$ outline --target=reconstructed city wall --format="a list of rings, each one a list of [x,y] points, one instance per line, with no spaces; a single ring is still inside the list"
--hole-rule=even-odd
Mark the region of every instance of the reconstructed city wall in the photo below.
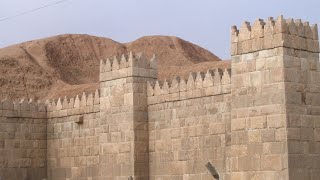
[[[82,96],[68,99],[64,98],[63,100],[59,99],[48,104],[47,147],[47,158],[48,180],[63,180],[67,179],[72,180],[78,180],[98,177],[99,173],[99,154],[100,148],[99,144],[100,126],[100,101],[98,89],[94,94],[83,94]]]
[[[187,81],[183,79],[176,78],[170,82],[157,82],[152,85],[149,82],[148,95],[148,118],[149,140],[149,152],[150,180],[161,179],[191,179],[213,179],[212,175],[208,173],[205,165],[209,162],[216,167],[222,177],[225,170],[225,161],[226,145],[229,137],[230,129],[231,103],[230,82],[230,70],[225,70],[218,69],[204,73],[191,73]]]
[[[39,103],[29,102],[22,100],[19,102],[13,102],[7,99],[0,102],[0,179],[8,180],[33,179],[43,179],[47,177],[46,171],[47,169],[46,165],[47,141],[46,142],[47,132],[46,127],[47,119],[46,108],[44,104]]]
[[[232,62],[231,69],[218,69],[190,74],[187,80],[178,77],[168,81],[161,82],[157,81],[157,71],[156,58],[147,59],[141,54],[131,54],[100,61],[100,89],[93,94],[84,94],[74,98],[49,101],[44,104],[24,101],[16,102],[5,100],[0,103],[0,178],[12,180],[31,179],[66,180],[112,180],[210,180],[214,178],[206,166],[207,162],[214,166],[221,180],[318,180],[320,175],[320,79],[319,44],[317,26],[312,26],[300,20],[286,20],[281,16],[276,19],[270,18],[266,21],[257,20],[252,26],[245,21],[240,29],[232,28],[231,48]]]

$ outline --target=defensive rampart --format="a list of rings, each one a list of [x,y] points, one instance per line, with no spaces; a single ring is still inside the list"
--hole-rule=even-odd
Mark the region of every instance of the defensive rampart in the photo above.
[[[157,80],[157,69],[156,56],[149,60],[141,54],[129,54],[100,61],[100,89],[93,94],[84,93],[74,98],[65,98],[49,101],[43,104],[30,101],[13,102],[6,100],[0,102],[0,179],[17,180],[25,179],[74,180],[100,180],[104,179],[121,180],[133,179],[138,180],[210,180],[218,177],[225,180],[318,180],[320,175],[320,83],[319,44],[317,26],[312,26],[300,20],[286,20],[281,16],[276,19],[270,18],[266,21],[258,20],[251,26],[247,21],[238,29],[232,26],[231,50],[232,64],[230,69],[213,69],[206,72],[190,73],[188,80],[179,77],[161,82]],[[208,163],[213,165],[218,174],[214,174],[212,168],[208,171]]]
[[[47,117],[46,106],[41,103],[37,103],[30,101],[22,100],[19,102],[13,102],[7,99],[0,102],[0,179],[43,179],[47,177],[46,168],[47,141]]]
[[[205,73],[190,73],[188,80],[176,78],[169,82],[165,81],[161,82],[156,81],[152,86],[149,82],[148,89],[148,119],[149,141],[149,157],[150,179],[213,179],[212,175],[208,173],[205,165],[209,162],[213,164],[221,174],[225,172],[225,161],[228,141],[230,141],[230,128],[231,108],[231,95],[230,70],[225,70],[217,69],[213,71],[210,70]]]

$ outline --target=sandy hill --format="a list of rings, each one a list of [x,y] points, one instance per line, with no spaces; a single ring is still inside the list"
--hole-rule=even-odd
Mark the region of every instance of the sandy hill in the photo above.
[[[129,43],[120,43],[107,38],[97,37],[86,35],[62,35],[53,37],[31,41],[15,45],[0,49],[0,98],[2,99],[7,97],[15,99],[24,98],[42,99],[66,96],[72,96],[76,94],[80,94],[84,91],[91,92],[98,88],[99,66],[100,59],[105,59],[112,56],[130,52],[143,52],[148,58],[155,54],[158,56],[159,75],[159,79],[169,79],[176,75],[185,77],[190,72],[203,71],[217,67],[229,67],[231,62],[225,61],[221,61],[218,57],[206,50],[196,45],[176,37],[160,36],[154,36],[144,37]]]

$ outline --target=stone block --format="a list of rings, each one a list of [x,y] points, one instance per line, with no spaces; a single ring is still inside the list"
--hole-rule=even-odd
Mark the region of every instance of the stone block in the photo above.
[[[231,122],[231,130],[234,131],[241,130],[245,130],[246,128],[246,123],[247,119],[245,118],[239,118],[237,119],[232,119]]]
[[[216,135],[217,134],[224,134],[226,131],[226,127],[225,123],[214,123],[210,125],[210,134]]]
[[[263,45],[264,49],[270,49],[274,48],[274,42],[275,44],[274,40],[274,36],[272,35],[268,35],[270,36],[265,36],[264,39],[264,44],[263,42],[264,46]]]
[[[311,128],[301,128],[300,132],[301,134],[301,140],[308,141],[313,141],[314,137],[314,133],[313,130],[315,129]]]
[[[283,164],[285,163],[283,161],[282,163],[282,158],[280,154],[276,155],[265,155],[261,157],[261,170],[268,171],[279,171],[283,169],[284,168]]]
[[[261,129],[262,141],[263,142],[274,142],[275,140],[275,129],[263,129],[262,131]]]
[[[285,128],[279,128],[275,130],[275,140],[278,141],[283,141],[287,139],[287,132]]]
[[[276,115],[271,115],[267,116],[267,122],[268,128],[280,128],[285,127],[286,121],[286,116],[283,114],[274,114]]]
[[[260,143],[262,142],[261,131],[259,130],[249,130],[248,133],[248,142],[251,143]]]
[[[263,129],[267,127],[267,121],[266,116],[260,116],[258,117],[250,117],[248,120],[248,128],[253,129]]]
[[[260,156],[258,155],[251,155],[249,156],[242,156],[238,158],[238,165],[239,171],[259,171],[260,169]]]
[[[300,128],[288,128],[287,131],[288,135],[288,139],[291,140],[300,140],[301,132],[300,133]]]
[[[316,128],[315,130],[314,128],[314,140],[319,142],[320,140],[320,128]]]
[[[248,132],[243,130],[244,131],[239,131],[231,132],[231,144],[235,145],[246,144],[248,140]]]
[[[288,151],[287,144],[288,143],[284,142],[279,141],[281,142],[276,142],[264,143],[263,146],[263,154],[271,154],[269,155],[276,154],[282,154]]]

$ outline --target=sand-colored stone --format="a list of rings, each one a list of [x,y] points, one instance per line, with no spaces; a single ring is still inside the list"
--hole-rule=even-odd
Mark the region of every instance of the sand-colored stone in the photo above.
[[[320,91],[319,87],[320,79],[319,47],[317,33],[311,26],[298,20],[285,20],[281,17],[275,20],[271,18],[266,22],[258,19],[252,28],[246,21],[239,31],[233,26],[232,41],[233,45],[231,69],[213,69],[205,72],[191,73],[186,77],[179,77],[162,81],[158,81],[156,57],[149,59],[141,54],[130,53],[100,61],[100,88],[93,93],[83,93],[73,98],[62,98],[44,103],[23,100],[16,102],[6,99],[0,102],[0,178],[16,180],[26,179],[73,180],[98,180],[102,179],[123,180],[131,179],[142,180],[208,180],[213,178],[205,166],[209,161],[215,167],[222,180],[293,180],[297,179],[314,180],[319,177],[320,165],[320,122]]]

